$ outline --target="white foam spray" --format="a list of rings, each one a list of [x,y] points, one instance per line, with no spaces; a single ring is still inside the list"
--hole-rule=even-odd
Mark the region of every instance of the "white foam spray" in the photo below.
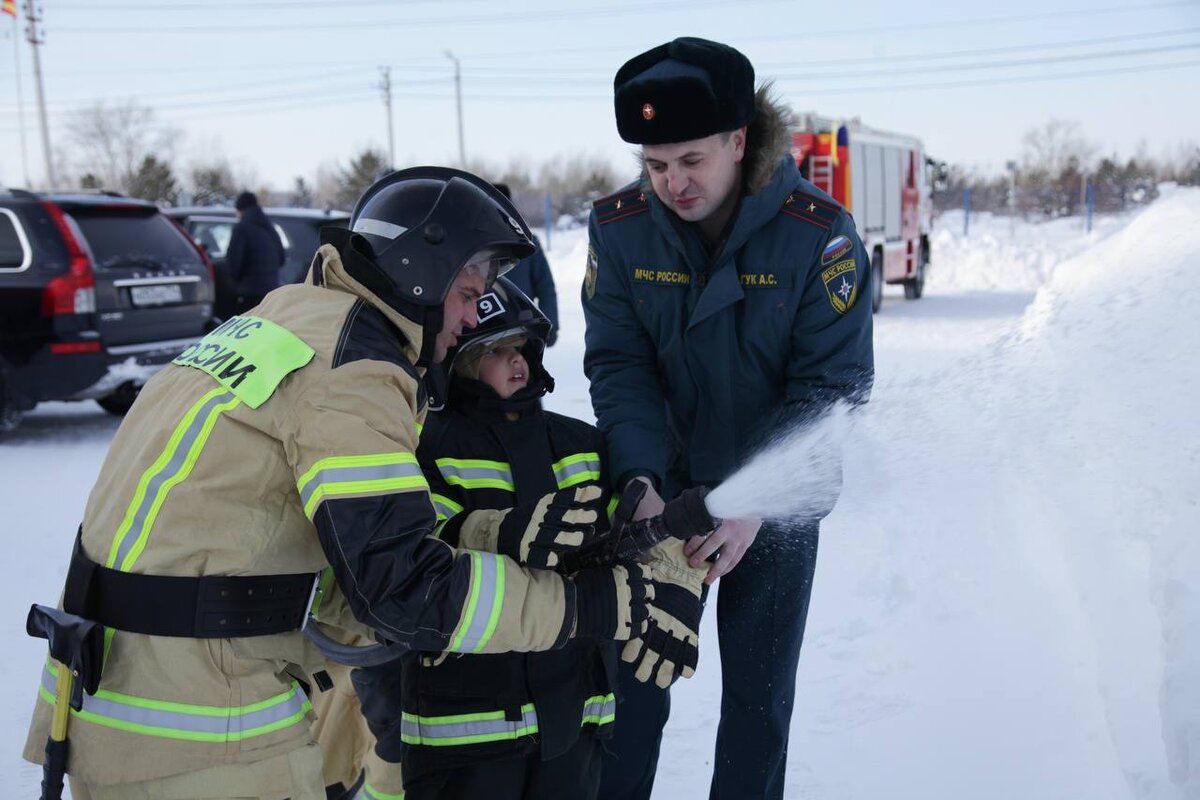
[[[850,413],[846,404],[837,404],[816,423],[779,432],[744,466],[713,490],[705,502],[711,515],[719,518],[758,517],[777,520],[821,516],[836,502],[841,483],[841,451],[850,426]]]

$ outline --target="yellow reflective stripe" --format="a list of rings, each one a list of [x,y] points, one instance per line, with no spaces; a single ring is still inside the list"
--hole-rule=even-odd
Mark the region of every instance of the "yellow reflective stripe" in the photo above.
[[[162,738],[221,743],[239,741],[263,735],[300,723],[307,724],[306,716],[312,706],[294,680],[289,690],[254,704],[238,707],[196,705],[148,699],[101,689],[94,696],[84,694],[82,710],[70,712],[77,718],[110,728]],[[44,670],[39,695],[53,706],[55,702],[56,679],[53,673]]]
[[[387,793],[375,788],[369,783],[364,782],[360,792],[356,794],[353,800],[405,800],[405,792],[393,793]]]
[[[559,489],[565,489],[582,483],[599,481],[601,466],[599,453],[587,452],[572,455],[554,463],[552,467]]]
[[[610,521],[612,520],[613,516],[619,502],[619,496],[613,495],[607,505],[606,510],[607,516]]]
[[[503,711],[429,717],[402,712],[401,740],[409,745],[448,746],[472,744],[486,742],[512,740],[538,732],[537,715],[532,703],[521,706],[522,716],[521,720],[507,720]]]
[[[468,653],[477,653],[485,646],[494,633],[502,610],[505,584],[505,568],[504,557],[478,551],[469,551],[463,556],[470,559],[471,578],[466,605],[458,627],[447,649],[453,652]]]
[[[113,540],[106,566],[128,572],[143,551],[158,514],[172,488],[187,478],[199,457],[220,414],[232,409],[242,402],[224,388],[218,388],[205,395],[189,409],[175,429],[163,450],[153,464],[142,475],[132,500]]]
[[[326,496],[335,496],[383,494],[421,489],[428,490],[428,484],[421,471],[415,455],[406,451],[380,454],[327,457],[315,463],[296,483],[307,516],[312,520],[316,508]]]
[[[600,725],[613,723],[615,719],[616,705],[615,694],[610,693],[606,695],[593,696],[585,700],[581,725],[591,724]]]
[[[475,744],[485,742],[509,740],[539,732],[539,724],[535,704],[529,703],[521,707],[521,720],[508,720],[503,710],[427,717],[402,711],[401,738],[406,744],[436,747]],[[590,724],[601,725],[610,724],[615,720],[616,702],[615,695],[611,693],[587,698],[582,707],[581,726]]]
[[[437,517],[439,524],[463,511],[464,507],[456,502],[445,496],[437,493],[431,493],[431,498]]]
[[[475,459],[442,458],[436,460],[437,467],[448,484],[461,486],[468,489],[480,489],[493,488],[515,492],[510,464],[503,462]]]

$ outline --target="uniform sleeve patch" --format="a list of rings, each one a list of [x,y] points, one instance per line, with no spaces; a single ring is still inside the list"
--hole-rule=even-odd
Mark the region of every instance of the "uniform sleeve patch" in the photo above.
[[[597,284],[598,262],[597,254],[593,246],[589,244],[588,249],[584,280],[584,286],[586,295],[589,300],[595,296]]]
[[[858,281],[857,274],[857,267],[855,259],[851,258],[832,265],[822,271],[821,278],[832,306],[840,314],[846,314],[853,306],[857,298]]]
[[[821,266],[830,264],[834,262],[851,251],[853,247],[851,240],[846,235],[840,235],[835,237],[828,243],[823,252],[821,259]]]

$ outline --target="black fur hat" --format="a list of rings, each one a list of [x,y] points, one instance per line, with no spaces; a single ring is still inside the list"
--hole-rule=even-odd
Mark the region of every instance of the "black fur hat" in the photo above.
[[[693,37],[681,37],[636,56],[621,67],[614,80],[616,122],[621,139],[634,144],[663,144],[689,141],[748,126],[755,116],[754,70],[749,60],[741,53],[728,45]]]

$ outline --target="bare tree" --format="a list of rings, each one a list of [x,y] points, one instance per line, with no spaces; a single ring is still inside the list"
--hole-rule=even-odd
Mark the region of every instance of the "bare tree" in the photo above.
[[[1078,121],[1053,119],[1041,127],[1029,130],[1023,137],[1022,163],[1025,173],[1039,173],[1050,176],[1056,176],[1073,165],[1075,169],[1086,171],[1090,169],[1098,149],[1096,145],[1083,136]]]
[[[154,156],[159,162],[168,163],[180,134],[175,128],[158,123],[153,109],[130,100],[110,107],[102,101],[79,112],[67,126],[67,137],[71,144],[77,171],[94,177],[101,188],[128,192],[132,180],[147,156]]]

